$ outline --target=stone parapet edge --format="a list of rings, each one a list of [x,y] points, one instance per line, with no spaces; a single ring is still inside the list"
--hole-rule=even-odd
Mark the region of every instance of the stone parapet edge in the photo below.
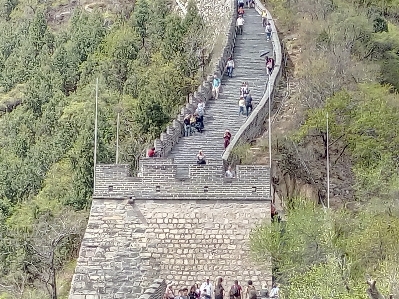
[[[241,144],[245,143],[260,135],[262,133],[264,121],[268,115],[268,97],[272,102],[275,91],[275,87],[281,78],[282,68],[282,57],[281,46],[276,27],[270,13],[259,0],[255,0],[255,8],[260,15],[262,10],[266,10],[269,17],[269,21],[273,29],[272,35],[272,39],[275,62],[275,66],[273,72],[269,78],[270,82],[268,83],[263,97],[257,106],[233,138],[230,144],[226,149],[222,157],[225,170],[231,164],[235,164],[234,158],[232,153],[234,149]]]
[[[189,100],[184,107],[182,107],[181,111],[173,121],[166,128],[165,132],[161,133],[159,138],[155,139],[154,144],[156,151],[156,156],[161,157],[166,157],[171,151],[174,146],[184,134],[184,128],[183,121],[185,115],[194,113],[200,100],[207,102],[212,96],[212,85],[213,75],[217,75],[221,79],[222,79],[224,71],[228,58],[232,56],[233,54],[236,38],[237,0],[230,0],[232,3],[231,20],[226,33],[226,43],[222,53],[218,61],[215,65],[212,73],[208,75],[206,79],[202,83],[194,93],[189,96]]]
[[[165,280],[161,279],[158,279],[154,280],[153,284],[149,286],[139,298],[140,299],[162,299],[167,287]]]

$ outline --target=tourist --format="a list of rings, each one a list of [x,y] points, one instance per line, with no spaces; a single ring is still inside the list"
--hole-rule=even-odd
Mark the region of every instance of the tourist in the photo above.
[[[238,15],[241,16],[239,15],[243,16],[245,12],[243,7],[239,7],[241,8],[238,8]]]
[[[174,296],[174,292],[172,288],[172,283],[170,283],[167,287],[164,294],[164,299],[174,299],[175,295]]]
[[[267,41],[269,41],[271,39],[272,29],[270,22],[269,24],[268,22],[265,29],[266,37]]]
[[[255,0],[247,0],[246,3],[248,8],[255,8]]]
[[[214,77],[212,85],[212,95],[215,100],[217,100],[219,96],[219,93],[221,82],[220,80],[215,74]]]
[[[273,288],[271,289],[269,298],[278,298],[279,296],[279,288],[278,284],[275,283],[273,286]]]
[[[241,87],[240,88],[240,96],[244,98],[244,100],[249,93],[250,92],[248,87],[248,83],[247,82],[243,82]]]
[[[184,136],[187,137],[190,135],[191,135],[191,126],[190,122],[191,116],[190,114],[187,114],[184,119],[183,121],[184,125]]]
[[[198,132],[202,133],[203,131],[204,126],[202,117],[200,117],[196,112],[194,115],[196,119],[196,121],[194,127]]]
[[[195,132],[197,122],[197,118],[195,114],[193,114],[192,116],[191,114],[190,121],[190,133],[191,135],[194,131]]]
[[[252,98],[250,93],[249,92],[245,99],[246,112],[247,118],[249,114],[250,113],[251,113],[253,109],[252,102]]]
[[[201,291],[201,297],[199,298],[204,299],[211,299],[211,297],[209,293],[208,295],[208,291],[209,290],[205,289]]]
[[[224,278],[219,277],[218,280],[217,284],[215,288],[215,299],[223,299],[224,295],[224,289],[222,285],[223,279]]]
[[[205,164],[206,164],[205,154],[204,154],[202,150],[201,149],[197,155],[197,163],[198,165]],[[202,289],[201,287],[201,291],[202,293]]]
[[[226,176],[226,178],[233,178],[235,177],[235,173],[234,172],[231,168],[231,166],[229,166],[225,174]]]
[[[267,65],[268,74],[271,75],[274,68],[274,59],[272,58],[268,58],[267,64],[266,67]]]
[[[227,74],[230,78],[232,77],[232,73],[234,68],[234,61],[232,57],[230,57],[227,62],[226,67]]]
[[[196,292],[197,288],[196,285],[192,285],[190,289],[190,292],[188,294],[189,299],[199,299],[199,293]]]
[[[245,104],[245,100],[244,97],[240,97],[238,104],[239,106],[239,117],[241,114],[245,116],[244,113]]]
[[[239,8],[243,8],[244,6],[244,0],[238,0],[238,6]]]
[[[155,147],[150,148],[147,152],[147,157],[155,157],[156,151],[155,152]]]
[[[261,15],[262,19],[262,26],[265,27],[266,27],[266,26],[268,22],[267,11],[265,10],[263,10]]]
[[[199,298],[201,294],[200,288],[198,283],[196,283],[195,286],[196,290],[195,288],[195,291],[197,294]]]
[[[226,130],[223,137],[224,139],[224,149],[226,149],[230,143],[231,137],[231,132],[230,134],[229,130]]]
[[[235,280],[234,284],[231,286],[230,293],[230,299],[242,299],[242,287],[239,285],[238,280]],[[229,168],[231,171],[230,165]]]
[[[237,19],[236,23],[237,33],[238,34],[242,35],[243,31],[244,20],[242,16],[242,15],[241,13]]]
[[[213,291],[213,286],[208,277],[204,283],[203,282],[200,288],[201,296],[204,295],[204,297],[209,298],[207,299],[211,298],[211,295]],[[201,150],[200,153],[202,153]]]
[[[253,283],[252,280],[249,280],[248,283],[246,290],[246,298],[249,299],[257,299],[257,292],[254,286],[253,287]]]

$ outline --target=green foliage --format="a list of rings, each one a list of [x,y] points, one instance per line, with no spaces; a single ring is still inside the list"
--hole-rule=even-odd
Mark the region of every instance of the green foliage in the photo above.
[[[399,154],[399,149],[397,145],[398,131],[395,125],[399,120],[399,112],[396,103],[399,95],[391,92],[389,87],[368,84],[360,86],[359,92],[340,92],[328,100],[324,108],[309,111],[306,121],[296,136],[298,141],[311,132],[325,133],[326,127],[326,116],[328,111],[330,122],[329,131],[333,139],[341,137],[348,146],[355,161],[354,169],[357,179],[357,194],[360,199],[365,199],[375,196],[388,194],[397,188],[396,159]]]
[[[33,285],[37,290],[32,296],[47,298],[46,289],[53,289],[52,285],[40,279],[50,267],[48,262],[41,259],[36,249],[45,247],[46,232],[49,227],[56,227],[64,214],[73,219],[89,208],[92,195],[93,177],[94,116],[95,82],[99,78],[98,151],[97,163],[114,163],[116,132],[116,119],[118,112],[120,117],[119,145],[120,151],[120,162],[136,166],[139,157],[145,148],[162,130],[175,115],[186,98],[198,85],[198,49],[203,47],[203,23],[194,4],[190,3],[188,16],[183,19],[173,12],[167,1],[138,1],[133,14],[118,17],[111,27],[106,27],[103,16],[97,12],[89,13],[77,8],[66,27],[54,33],[47,24],[44,12],[48,8],[42,1],[4,0],[0,4],[0,101],[22,100],[22,104],[11,112],[0,115],[0,240],[0,251],[6,254],[0,255],[0,296],[4,296],[2,286],[7,286],[7,294],[13,295],[20,287],[29,291]],[[57,271],[76,251],[79,239],[68,239],[57,247]],[[33,9],[24,9],[27,4]]]
[[[391,280],[385,266],[397,263],[399,245],[397,241],[399,232],[398,209],[391,204],[384,206],[386,210],[381,210],[381,203],[367,205],[357,212],[324,210],[304,199],[292,199],[291,204],[286,212],[287,222],[264,224],[260,226],[251,233],[251,249],[258,262],[267,262],[270,255],[273,263],[273,274],[276,280],[283,284],[283,298],[364,298],[364,277],[370,275],[378,280],[382,293],[392,292],[395,285]]]

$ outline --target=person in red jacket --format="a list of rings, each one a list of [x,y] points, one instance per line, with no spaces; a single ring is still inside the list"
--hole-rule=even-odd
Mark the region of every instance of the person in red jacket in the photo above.
[[[147,153],[147,156],[150,157],[155,157],[155,151],[156,153],[155,148],[156,147],[153,147],[149,149]]]

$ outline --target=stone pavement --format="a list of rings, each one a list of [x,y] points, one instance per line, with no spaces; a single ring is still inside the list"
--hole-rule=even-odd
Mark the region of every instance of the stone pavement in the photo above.
[[[267,76],[264,58],[259,55],[269,50],[273,54],[272,44],[271,41],[266,41],[264,30],[261,23],[261,18],[255,9],[246,9],[244,16],[245,23],[243,33],[243,35],[237,35],[236,43],[234,53],[235,69],[233,73],[233,77],[224,76],[222,80],[222,92],[219,97],[219,100],[209,100],[206,106],[206,113],[204,117],[204,123],[205,129],[203,133],[196,133],[191,136],[181,138],[175,146],[169,156],[174,159],[174,163],[178,165],[178,172],[177,176],[188,176],[188,165],[196,164],[196,156],[199,150],[203,150],[210,164],[218,164],[222,165],[222,155],[224,150],[223,143],[223,136],[226,129],[230,130],[233,139],[235,134],[247,119],[245,116],[238,116],[238,102],[240,94],[240,87],[244,81],[248,82],[253,100],[254,108],[264,95],[267,83]]]

